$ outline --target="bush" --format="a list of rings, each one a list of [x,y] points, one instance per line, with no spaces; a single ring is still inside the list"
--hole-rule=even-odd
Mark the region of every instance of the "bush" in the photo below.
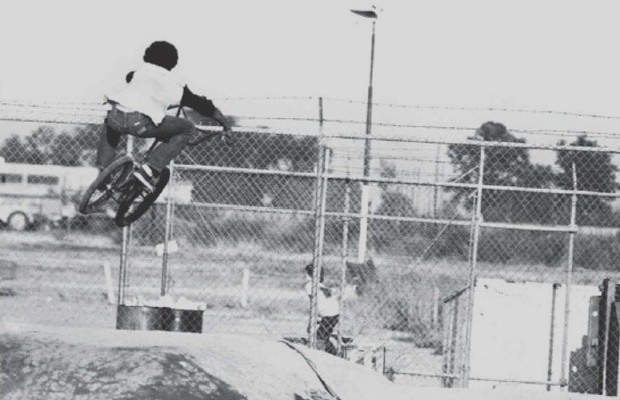
[[[438,275],[430,277],[418,273],[408,272],[398,274],[386,272],[385,268],[378,266],[376,280],[368,284],[358,298],[347,302],[346,308],[348,317],[346,327],[353,334],[359,334],[371,329],[384,329],[401,333],[397,336],[401,340],[411,341],[420,347],[427,347],[438,349],[441,345],[442,334],[441,301],[441,296],[452,294],[457,287],[462,287],[463,283],[448,275]],[[439,301],[438,305],[440,314],[438,320],[433,322],[431,318],[435,301]],[[433,298],[434,287],[439,289],[439,298]]]
[[[620,271],[620,238],[618,235],[614,236],[577,235],[575,239],[574,252],[574,262],[576,266],[586,269],[595,270],[603,269],[616,271]]]
[[[566,251],[568,243],[568,236],[565,234],[510,230],[490,229],[481,231],[478,252],[478,260],[493,263],[527,263],[542,264],[550,266],[556,265],[561,262],[566,256]]]
[[[355,285],[357,295],[363,294],[369,286],[371,286],[377,282],[377,273],[375,265],[372,259],[369,259],[366,263],[346,262],[346,280],[348,284]]]
[[[426,253],[425,258],[453,258],[467,260],[469,247],[470,228],[466,226],[450,225],[446,229],[445,225],[416,223],[412,222],[377,221],[370,224],[371,233],[370,238],[370,245],[376,252],[384,254],[392,254],[408,256],[419,256]]]

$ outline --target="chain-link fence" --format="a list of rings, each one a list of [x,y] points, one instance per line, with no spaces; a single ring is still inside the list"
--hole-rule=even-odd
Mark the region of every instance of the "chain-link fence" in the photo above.
[[[620,213],[617,207],[618,150],[599,146],[595,137],[583,135],[573,141],[530,145],[498,123],[486,123],[459,140],[416,138],[382,132],[372,137],[368,152],[365,137],[330,128],[320,119],[311,133],[238,127],[232,145],[214,141],[188,148],[170,167],[171,179],[166,192],[140,220],[124,230],[115,227],[109,211],[83,216],[74,210],[84,189],[98,173],[94,166],[102,110],[95,106],[80,109],[84,115],[65,117],[54,115],[44,125],[40,119],[7,115],[16,108],[5,107],[2,123],[8,129],[0,144],[0,172],[1,268],[0,306],[5,320],[30,323],[241,334],[304,341],[379,370],[397,382],[450,386],[520,386],[541,390],[565,387],[576,392],[615,393],[618,380],[618,332],[615,283],[618,279]],[[146,145],[130,140],[120,146],[139,155]],[[329,324],[337,316],[332,336]],[[42,108],[50,114],[58,108]]]

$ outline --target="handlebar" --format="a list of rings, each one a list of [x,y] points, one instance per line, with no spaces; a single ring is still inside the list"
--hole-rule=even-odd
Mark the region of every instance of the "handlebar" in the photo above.
[[[224,142],[228,144],[227,138],[227,134],[231,132],[225,130],[223,126],[212,126],[206,125],[202,126],[197,124],[195,127],[199,134],[194,136],[189,140],[188,144],[192,146],[196,145],[205,141],[207,141],[219,136]],[[172,109],[177,108],[176,116],[180,117],[182,113],[183,118],[189,119],[185,111],[183,106],[177,105],[173,105],[167,108]]]
[[[188,144],[193,146],[206,141],[210,140],[214,138],[219,137],[227,144],[229,144],[228,138],[228,134],[231,131],[226,131],[223,127],[207,126],[197,126],[195,127],[199,134],[193,136],[189,141]]]

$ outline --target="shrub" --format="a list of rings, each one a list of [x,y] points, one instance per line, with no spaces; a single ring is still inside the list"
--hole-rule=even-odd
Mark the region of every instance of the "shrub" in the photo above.
[[[562,261],[565,256],[568,242],[567,234],[533,232],[527,231],[488,229],[481,232],[478,251],[478,260],[493,263],[525,262],[537,264],[541,263],[545,265],[552,266]]]
[[[436,286],[439,290],[440,297],[453,293],[456,287],[461,287],[462,283],[447,275],[440,275],[429,277],[413,272],[397,273],[390,273],[379,267],[377,271],[377,279],[368,285],[358,298],[347,302],[346,308],[348,317],[345,328],[355,334],[363,333],[369,329],[384,329],[401,333],[396,336],[403,340],[411,341],[420,347],[428,347],[436,349],[441,345],[441,334],[442,330],[441,321],[441,297],[435,300],[432,294]],[[431,318],[435,301],[439,301],[438,305],[440,314],[438,320],[433,322]]]
[[[575,239],[574,252],[574,260],[575,266],[581,267],[585,269],[596,270],[603,269],[616,271],[620,271],[620,238],[618,235],[614,236],[577,235]]]

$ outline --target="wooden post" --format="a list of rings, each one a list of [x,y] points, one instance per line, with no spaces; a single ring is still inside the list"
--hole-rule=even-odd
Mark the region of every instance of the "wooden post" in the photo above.
[[[249,288],[250,274],[249,269],[245,268],[243,271],[242,278],[241,289],[241,301],[240,301],[242,308],[247,308],[249,304]]]
[[[102,264],[104,272],[107,294],[109,304],[113,304],[115,303],[114,294],[113,290],[112,283],[111,271],[109,262],[105,261]]]
[[[432,315],[431,326],[434,330],[438,325],[439,317],[439,307],[440,295],[438,287],[434,287],[433,298],[433,304]]]

